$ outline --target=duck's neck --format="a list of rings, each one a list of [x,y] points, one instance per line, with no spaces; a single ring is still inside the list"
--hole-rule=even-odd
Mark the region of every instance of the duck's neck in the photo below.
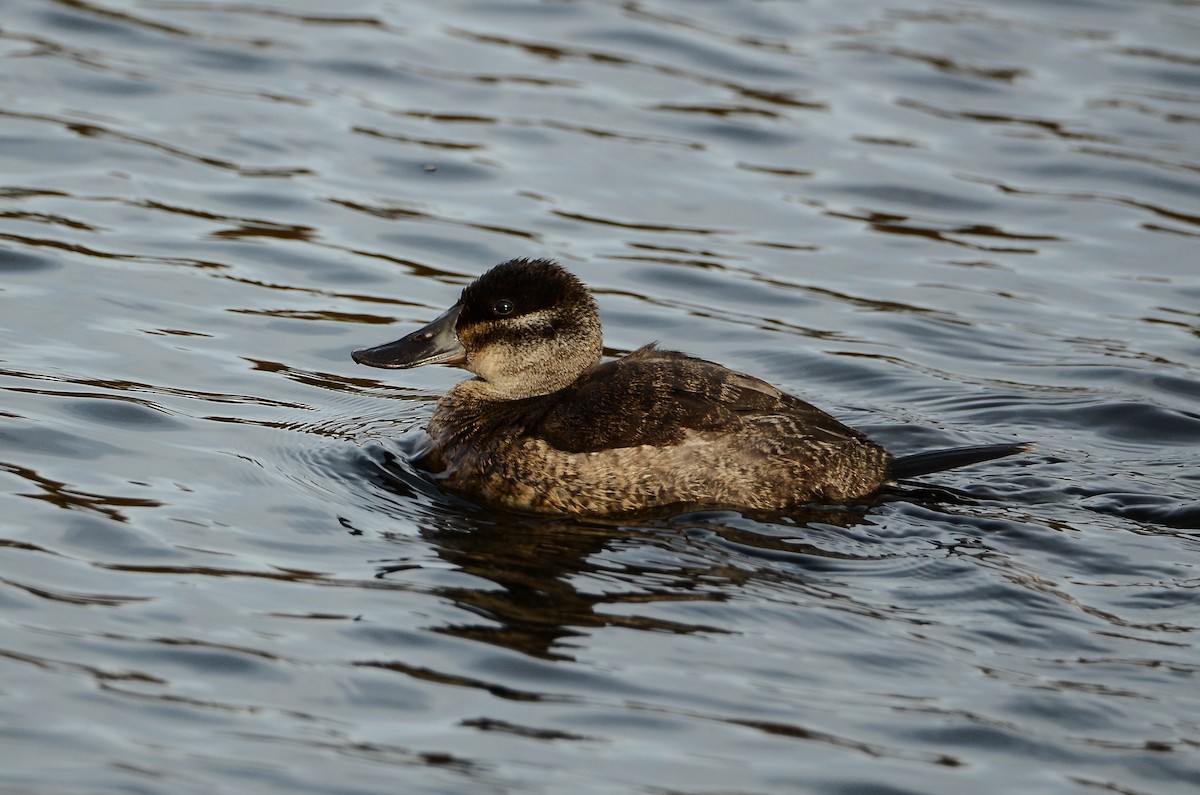
[[[517,346],[494,344],[481,351],[470,354],[466,367],[479,377],[455,387],[468,389],[475,399],[495,402],[520,400],[552,394],[568,387],[584,373],[599,363],[603,349],[597,334],[593,339],[556,339],[523,349]]]
[[[474,378],[457,384],[441,398],[428,425],[428,431],[437,448],[452,449],[462,445],[472,446],[478,438],[498,440],[513,438],[545,412],[545,404],[535,396],[516,398],[506,395],[498,395],[495,389],[481,378]]]
[[[509,379],[487,379],[476,377],[456,384],[442,400],[452,399],[459,411],[468,406],[478,407],[482,411],[497,411],[497,404],[518,403],[534,398],[552,395],[565,389],[578,379],[578,374],[565,378],[548,378],[549,373],[541,373],[539,379],[528,376],[520,376]]]

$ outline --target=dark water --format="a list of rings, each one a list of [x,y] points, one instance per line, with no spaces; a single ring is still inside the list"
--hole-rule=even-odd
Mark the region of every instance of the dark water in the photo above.
[[[1194,793],[1200,780],[1200,9],[1192,0],[1067,2],[670,2],[259,3],[150,0],[11,0],[0,7],[0,792],[27,793]],[[939,445],[1038,440],[1036,455],[937,477],[862,508],[771,518],[716,512],[634,522],[540,521],[494,513],[439,494],[404,465],[437,396],[462,375],[440,367],[390,375],[353,366],[347,353],[427,322],[485,267],[513,256],[555,256],[598,291],[612,353],[653,340],[738,367],[815,401],[903,453]]]

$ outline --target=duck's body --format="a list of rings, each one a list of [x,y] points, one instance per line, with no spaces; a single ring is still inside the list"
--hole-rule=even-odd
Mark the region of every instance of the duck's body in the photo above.
[[[459,383],[440,401],[428,428],[434,446],[425,463],[453,489],[487,496],[511,508],[571,513],[614,513],[677,505],[731,506],[769,510],[809,502],[841,502],[872,493],[887,479],[890,454],[823,412],[760,381],[709,362],[647,346],[621,359],[594,366],[557,393],[509,401],[494,400],[476,380]]]
[[[679,506],[782,510],[813,502],[843,502],[869,496],[898,474],[896,460],[883,448],[819,409],[760,380],[701,359],[646,346],[622,358],[602,364],[599,313],[587,289],[557,264],[544,260],[514,260],[498,265],[464,290],[460,302],[428,326],[396,342],[353,353],[357,362],[382,367],[408,367],[431,363],[459,364],[478,376],[453,387],[439,403],[427,428],[433,444],[419,462],[450,489],[508,507],[542,512],[606,514]],[[927,454],[912,475],[1018,452],[1022,445],[999,445],[940,454],[933,466]]]

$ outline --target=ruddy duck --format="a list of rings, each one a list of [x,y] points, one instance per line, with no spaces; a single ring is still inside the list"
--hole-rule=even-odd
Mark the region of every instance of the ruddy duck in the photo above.
[[[601,364],[602,336],[598,307],[583,283],[552,260],[515,259],[496,266],[464,289],[458,302],[430,324],[394,342],[352,352],[356,363],[388,369],[444,364],[462,367],[476,376],[455,386],[439,401],[427,429],[433,444],[417,463],[452,490],[509,508],[569,514],[610,514],[670,507],[784,510],[808,503],[846,502],[871,495],[888,482],[1001,457],[1029,449],[1025,444],[1004,444],[943,450],[896,458],[879,445],[819,409],[756,378],[701,359],[647,345],[622,358]]]

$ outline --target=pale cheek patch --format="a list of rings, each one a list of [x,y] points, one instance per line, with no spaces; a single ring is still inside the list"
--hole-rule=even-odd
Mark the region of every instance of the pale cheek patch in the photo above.
[[[540,310],[506,319],[468,332],[464,344],[469,352],[468,369],[489,381],[511,377],[524,370],[542,368],[548,351],[554,359],[561,356],[565,347],[570,344],[570,340],[558,338],[553,323],[553,314],[548,310]],[[552,352],[545,347],[545,340],[554,340]],[[537,339],[537,345],[530,348],[529,343]]]
[[[506,369],[511,369],[511,361],[508,368],[505,367],[506,360],[511,360],[512,352],[502,347],[492,344],[481,350],[471,352],[468,357],[467,369],[488,381],[492,381]]]
[[[523,336],[552,337],[555,333],[551,313],[547,310],[540,310],[521,315],[508,321],[507,325],[518,330]]]
[[[526,314],[473,323],[459,330],[459,338],[467,352],[466,369],[482,379],[491,399],[510,400],[553,392],[567,386],[581,373],[599,360],[601,353],[600,328],[595,320],[564,317],[560,311],[541,309]]]

